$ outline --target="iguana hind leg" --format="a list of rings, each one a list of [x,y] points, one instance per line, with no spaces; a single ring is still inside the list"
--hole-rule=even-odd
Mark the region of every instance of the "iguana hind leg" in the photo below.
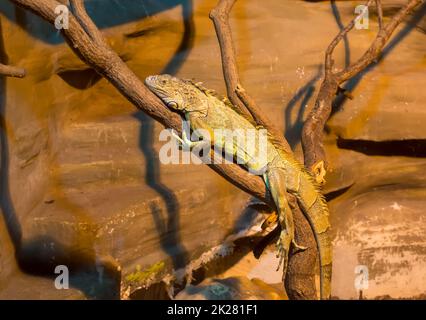
[[[285,275],[287,270],[289,250],[292,243],[298,248],[304,249],[302,247],[297,245],[294,240],[294,224],[292,212],[287,200],[287,192],[285,182],[286,180],[285,175],[285,171],[279,168],[268,169],[264,175],[265,183],[270,191],[278,212],[278,216],[281,229],[278,241],[276,243],[278,251],[277,257],[279,258],[279,263],[277,271],[283,266],[283,280],[285,279]]]

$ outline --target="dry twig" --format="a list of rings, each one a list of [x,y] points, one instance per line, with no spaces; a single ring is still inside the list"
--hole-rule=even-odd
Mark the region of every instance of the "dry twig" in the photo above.
[[[27,72],[23,69],[18,67],[2,64],[0,62],[0,75],[8,77],[14,77],[21,78],[25,77],[26,73]]]

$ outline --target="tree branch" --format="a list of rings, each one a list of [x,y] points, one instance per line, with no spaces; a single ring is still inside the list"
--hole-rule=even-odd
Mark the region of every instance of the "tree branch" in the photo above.
[[[332,60],[332,55],[336,47],[342,40],[354,27],[358,19],[363,16],[368,7],[371,5],[374,0],[370,0],[365,4],[366,8],[356,17],[343,29],[339,32],[339,33],[333,40],[330,44],[326,51],[325,62],[325,73],[326,75],[330,75],[334,74],[332,69],[334,64],[333,58]]]
[[[271,122],[265,114],[260,111],[260,109],[255,101],[239,83],[235,90],[236,94],[249,111],[256,123],[260,126],[264,127],[270,134],[272,138],[275,145],[276,145],[288,153],[293,154],[290,146],[286,140],[282,135]]]
[[[6,65],[0,63],[0,75],[8,77],[14,77],[21,78],[25,77],[26,73],[25,69],[23,69],[18,67]]]
[[[375,39],[367,50],[356,62],[339,72],[334,72],[332,55],[335,48],[348,32],[352,30],[358,17],[352,20],[335,38],[326,50],[325,63],[325,76],[322,83],[313,109],[305,122],[302,133],[302,144],[305,160],[305,166],[315,173],[318,166],[323,169],[318,174],[323,176],[327,167],[325,153],[323,143],[323,133],[325,124],[330,116],[333,101],[335,97],[336,93],[340,92],[340,85],[360,73],[373,62],[377,60],[384,47],[397,27],[409,13],[426,0],[411,0],[407,2],[391,20],[388,24],[383,25],[383,14],[381,1],[375,0],[377,8],[379,24],[379,31]],[[369,0],[365,6],[370,6],[374,0]]]
[[[221,53],[222,66],[224,78],[226,84],[228,97],[233,104],[244,114],[255,121],[259,125],[265,128],[274,138],[274,142],[287,152],[292,153],[291,149],[288,143],[268,118],[263,114],[254,100],[243,87],[239,78],[238,70],[236,61],[231,29],[229,22],[229,14],[236,0],[219,0],[217,6],[211,10],[210,17],[213,21],[217,36]]]
[[[232,35],[229,23],[229,13],[236,1],[237,0],[220,0],[217,6],[211,10],[209,15],[213,22],[218,39],[221,53],[222,65],[224,78],[227,90],[227,95],[232,104],[239,109],[241,113],[245,114],[248,118],[252,116],[238,98],[235,91],[239,82],[240,84],[235,56],[235,52],[233,44]]]
[[[420,4],[424,2],[424,0],[412,0],[408,1],[406,5],[400,9],[398,13],[392,18],[390,22],[381,28],[380,28],[378,33],[375,39],[371,45],[360,59],[352,65],[340,72],[336,74],[336,76],[339,82],[342,83],[352,78],[358,74],[362,71],[369,65],[373,62],[376,61],[383,50],[384,47],[397,27],[412,10]],[[381,12],[381,5],[379,0],[378,3],[379,7],[378,11]]]
[[[215,28],[221,52],[222,64],[224,78],[227,88],[228,96],[232,103],[241,109],[240,103],[242,102],[246,109],[241,111],[250,117],[260,126],[264,127],[270,133],[270,138],[275,145],[292,155],[292,150],[282,134],[278,132],[276,128],[272,123],[262,112],[254,100],[240,84],[232,38],[232,34],[229,22],[229,14],[236,0],[219,0],[218,4],[210,13],[210,17],[213,21]],[[285,288],[290,299],[316,299],[315,288],[315,265],[317,254],[316,243],[310,227],[307,221],[299,207],[294,196],[287,194],[289,201],[293,206],[293,213],[295,225],[295,235],[297,242],[311,249],[296,254],[290,253],[289,262],[287,269]],[[268,202],[269,206],[274,209],[276,208],[274,203]]]
[[[102,34],[87,13],[84,4],[84,0],[69,0],[71,8],[76,18],[84,29],[94,42],[100,45],[105,45],[105,40]]]
[[[376,1],[376,5],[378,20],[379,30],[382,30],[383,26],[383,11],[381,3],[381,0],[374,0]]]

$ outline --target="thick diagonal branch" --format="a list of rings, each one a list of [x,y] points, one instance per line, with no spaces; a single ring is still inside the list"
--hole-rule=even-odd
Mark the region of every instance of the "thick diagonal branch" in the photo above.
[[[383,13],[380,1],[375,0],[378,15],[379,29],[377,36],[363,55],[358,60],[341,71],[333,71],[333,62],[332,55],[335,48],[338,44],[353,28],[358,17],[354,19],[336,36],[327,49],[325,59],[325,76],[322,83],[313,109],[308,116],[303,128],[302,137],[302,144],[305,160],[305,166],[311,170],[323,161],[326,166],[326,160],[323,142],[323,135],[324,127],[331,114],[332,104],[336,94],[341,91],[340,86],[345,82],[357,75],[368,67],[372,63],[377,61],[386,44],[399,24],[403,21],[405,17],[425,0],[410,0],[402,7],[385,26],[383,22]],[[373,3],[373,0],[369,0],[366,4],[367,7]]]
[[[166,127],[181,132],[182,125],[180,116],[170,110],[153,94],[145,86],[142,82],[128,67],[109,46],[100,46],[92,39],[74,16],[70,13],[69,18],[69,28],[61,30],[62,33],[69,45],[79,57],[103,76],[118,89],[121,94],[139,109],[161,123]],[[266,189],[262,179],[249,173],[235,164],[211,164],[210,167],[229,181],[241,189],[267,203],[272,204],[268,190]],[[33,12],[52,24],[54,23],[56,17],[54,11],[60,3],[54,0],[9,0],[20,6]]]

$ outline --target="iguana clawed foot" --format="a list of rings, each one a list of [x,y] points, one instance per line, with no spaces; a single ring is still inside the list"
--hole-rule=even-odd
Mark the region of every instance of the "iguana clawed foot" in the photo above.
[[[185,130],[183,130],[182,135],[182,139],[176,131],[172,129],[171,132],[172,136],[177,140],[180,146],[184,148],[191,149],[193,146],[193,142],[188,138]]]
[[[325,164],[323,160],[321,160],[314,165],[312,166],[311,171],[313,174],[317,183],[320,185],[324,185],[326,181],[325,178],[326,173]]]
[[[262,230],[264,230],[269,227],[275,224],[278,220],[278,216],[275,212],[271,214],[270,214],[264,221],[261,226]],[[309,247],[302,246],[296,243],[295,239],[294,238],[291,242],[296,249],[299,250],[303,251],[307,249]]]
[[[279,258],[279,263],[276,271],[280,271],[281,265],[283,266],[283,276],[284,278],[287,268],[288,262],[288,258],[290,246],[293,240],[291,235],[286,231],[288,230],[282,230],[280,234],[279,238],[276,243],[277,251],[278,251],[276,257]]]
[[[296,243],[295,239],[285,230],[281,232],[279,238],[276,243],[277,251],[278,251],[276,257],[279,258],[279,263],[276,271],[280,271],[279,270],[282,264],[283,266],[283,277],[285,274],[287,269],[289,250],[290,252],[290,245],[293,244],[294,248],[299,251],[303,251],[307,249],[309,247],[302,246]]]

